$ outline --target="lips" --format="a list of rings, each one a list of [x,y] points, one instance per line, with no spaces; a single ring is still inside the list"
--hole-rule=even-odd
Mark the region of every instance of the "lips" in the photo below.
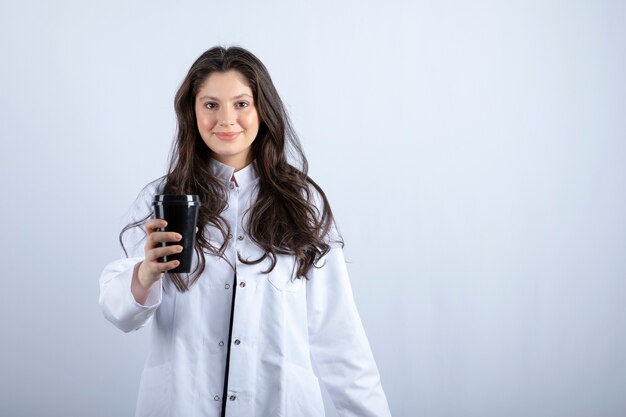
[[[224,140],[231,140],[237,137],[241,132],[225,132],[223,133],[215,133],[218,138]]]

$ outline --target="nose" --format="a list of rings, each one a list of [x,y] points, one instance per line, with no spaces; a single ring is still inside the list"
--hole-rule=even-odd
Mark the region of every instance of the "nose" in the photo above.
[[[231,113],[231,110],[227,107],[229,106],[223,106],[218,112],[218,120],[219,124],[225,126],[234,124],[235,115]]]

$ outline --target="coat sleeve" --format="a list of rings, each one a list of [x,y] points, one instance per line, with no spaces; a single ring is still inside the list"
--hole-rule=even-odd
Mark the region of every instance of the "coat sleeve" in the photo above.
[[[307,285],[307,306],[309,341],[312,360],[317,370],[319,378],[327,390],[340,417],[383,417],[390,416],[390,412],[373,355],[355,304],[342,246],[333,245],[329,252],[320,261],[321,265],[319,269],[315,266],[309,271]]]
[[[142,225],[127,230],[123,236],[123,240],[129,256],[123,253],[120,258],[111,262],[106,265],[99,279],[100,288],[99,303],[105,318],[122,331],[127,332],[137,330],[145,326],[151,319],[162,301],[162,280],[153,286],[144,305],[137,302],[131,292],[131,284],[134,270],[144,258],[144,248],[146,235]],[[151,205],[152,196],[156,193],[157,182],[151,182],[141,191],[134,203],[124,217],[123,224],[127,224],[143,218],[152,210]]]

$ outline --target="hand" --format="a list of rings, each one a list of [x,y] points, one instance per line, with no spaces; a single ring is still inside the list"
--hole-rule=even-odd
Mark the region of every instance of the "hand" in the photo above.
[[[147,234],[145,249],[145,259],[141,263],[138,270],[138,278],[140,285],[144,288],[149,288],[162,277],[164,272],[173,269],[179,265],[179,261],[175,260],[164,263],[158,261],[158,258],[182,252],[183,248],[181,245],[161,246],[160,242],[176,242],[181,240],[182,236],[178,233],[157,231],[157,229],[166,228],[167,222],[162,219],[152,219],[145,222],[145,227]]]

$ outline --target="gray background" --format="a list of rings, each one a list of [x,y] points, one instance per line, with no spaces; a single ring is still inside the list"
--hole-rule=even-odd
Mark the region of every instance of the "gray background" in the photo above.
[[[98,279],[105,264],[121,255],[117,239],[121,218],[143,185],[165,173],[167,156],[175,130],[173,95],[193,61],[211,45],[240,45],[251,50],[266,64],[302,139],[314,179],[324,187],[346,241],[345,251],[357,302],[394,416],[626,416],[626,139],[626,7],[624,1],[449,1],[333,2],[209,2],[122,1],[2,2],[0,9],[0,86],[2,290],[0,294],[0,416],[132,416],[149,331],[124,334],[104,319],[98,305]]]

